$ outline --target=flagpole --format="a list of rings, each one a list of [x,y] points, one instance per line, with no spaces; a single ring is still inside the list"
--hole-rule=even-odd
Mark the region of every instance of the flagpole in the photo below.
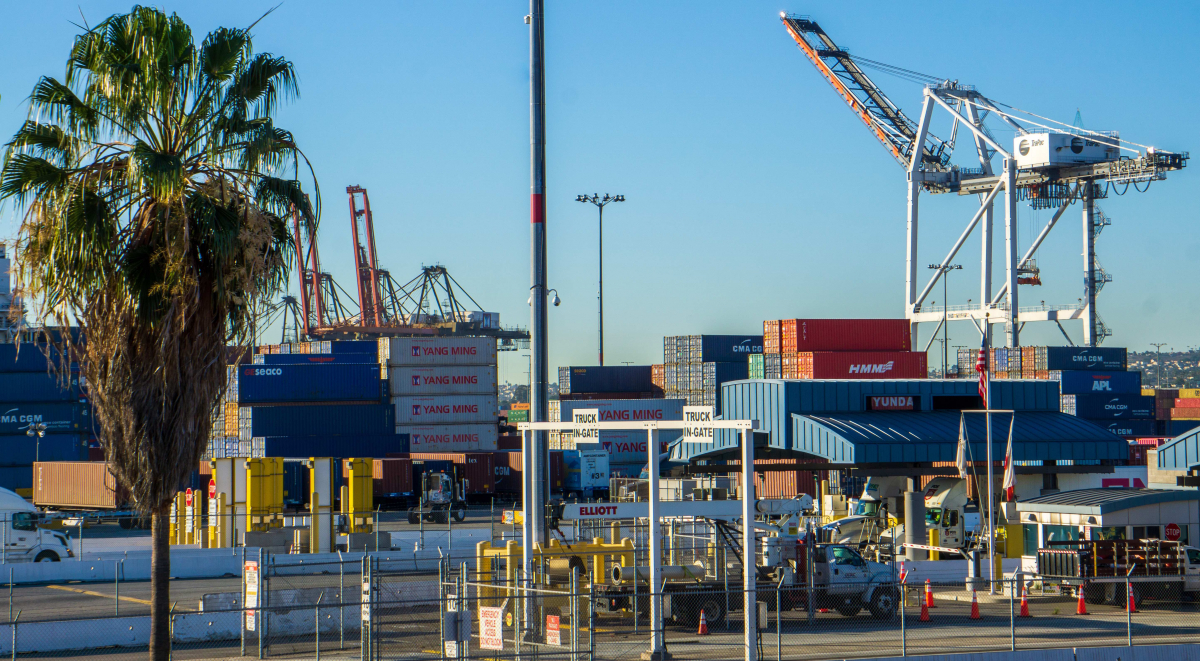
[[[987,501],[987,521],[986,525],[989,567],[989,594],[995,594],[995,578],[994,545],[995,538],[994,523],[994,469],[991,406],[992,402],[990,370],[991,366],[990,323],[985,313],[985,324],[984,329],[987,351],[985,357],[986,399],[985,406],[986,428]]]

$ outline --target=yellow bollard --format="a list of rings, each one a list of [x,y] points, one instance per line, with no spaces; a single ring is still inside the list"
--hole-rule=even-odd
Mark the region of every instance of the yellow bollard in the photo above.
[[[320,529],[319,516],[320,496],[319,492],[314,491],[311,495],[310,506],[310,520],[309,547],[310,553],[318,553],[320,548]]]

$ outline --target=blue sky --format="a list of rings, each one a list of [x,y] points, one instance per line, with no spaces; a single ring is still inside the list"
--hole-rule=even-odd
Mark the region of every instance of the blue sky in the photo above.
[[[1182,3],[1048,3],[924,3],[899,9],[894,3],[684,2],[551,2],[547,12],[549,280],[564,302],[551,310],[551,365],[595,364],[596,228],[594,208],[573,202],[577,193],[623,193],[629,201],[609,208],[605,225],[607,361],[660,362],[663,334],[759,332],[764,318],[901,316],[903,301],[905,188],[902,172],[798,51],[778,20],[779,10],[811,14],[839,44],[864,57],[975,85],[991,98],[1070,123],[1078,107],[1088,128],[1118,130],[1129,140],[1177,151],[1200,147],[1195,124],[1198,6]],[[255,47],[295,61],[302,98],[283,110],[278,123],[294,131],[316,168],[325,204],[320,241],[323,264],[348,288],[352,261],[345,186],[358,183],[370,191],[381,261],[403,282],[424,264],[443,263],[477,300],[509,325],[528,326],[528,36],[522,1],[323,3],[288,0],[255,29]],[[1178,348],[1197,345],[1200,296],[1195,266],[1200,249],[1195,220],[1196,175],[1188,169],[1148,190],[1100,202],[1114,222],[1098,240],[1098,255],[1114,279],[1099,296],[1099,310],[1115,334],[1105,345],[1144,349],[1157,340]],[[80,11],[74,2],[9,4],[0,28],[0,134],[12,135],[26,115],[25,99],[40,74],[61,75]],[[1021,288],[1022,304],[1074,302],[1082,293],[1078,207],[1070,210],[1038,254],[1045,286]],[[972,212],[968,199],[925,196],[921,264],[939,261]],[[275,3],[265,2],[158,2],[179,14],[201,35],[217,25],[246,25]],[[978,298],[978,243],[973,239],[962,252],[949,294],[952,305]],[[912,116],[920,105],[920,87],[880,73],[874,80]],[[1022,250],[1050,216],[1022,206],[1018,228]],[[131,6],[124,2],[82,2],[89,23]],[[502,357],[501,379],[524,381],[525,353]],[[951,345],[977,346],[977,334],[966,323],[951,326]],[[1059,342],[1058,329],[1028,327],[1023,343]],[[13,237],[18,222],[10,205],[0,211],[0,236]],[[1079,341],[1080,325],[1066,328]]]

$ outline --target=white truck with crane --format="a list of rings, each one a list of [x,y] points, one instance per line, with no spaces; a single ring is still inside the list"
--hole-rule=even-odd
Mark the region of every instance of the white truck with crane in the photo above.
[[[824,541],[855,546],[864,552],[879,558],[888,557],[904,540],[904,521],[895,515],[902,512],[901,502],[908,478],[900,477],[873,478],[869,478],[851,516],[828,523],[822,527]],[[974,548],[981,521],[978,506],[967,498],[967,481],[956,477],[938,477],[931,480],[923,490],[926,529],[938,531],[938,547],[967,551]]]

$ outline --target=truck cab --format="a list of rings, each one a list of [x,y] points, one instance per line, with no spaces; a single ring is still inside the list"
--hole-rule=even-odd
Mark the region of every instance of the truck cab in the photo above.
[[[812,552],[813,586],[818,590],[818,604],[833,608],[845,616],[853,616],[866,606],[876,618],[887,619],[894,615],[899,599],[898,592],[893,584],[896,579],[892,568],[885,564],[868,561],[853,547],[842,544],[817,544]]]
[[[63,533],[46,529],[40,527],[40,514],[37,509],[14,492],[0,487],[0,538],[3,544],[3,556],[7,562],[57,562],[74,555],[69,547],[67,536]]]
[[[966,480],[949,477],[939,477],[930,481],[924,491],[927,530],[938,530],[938,546],[958,549],[969,548],[973,542],[974,535],[980,524],[978,508],[971,505],[967,498]]]

